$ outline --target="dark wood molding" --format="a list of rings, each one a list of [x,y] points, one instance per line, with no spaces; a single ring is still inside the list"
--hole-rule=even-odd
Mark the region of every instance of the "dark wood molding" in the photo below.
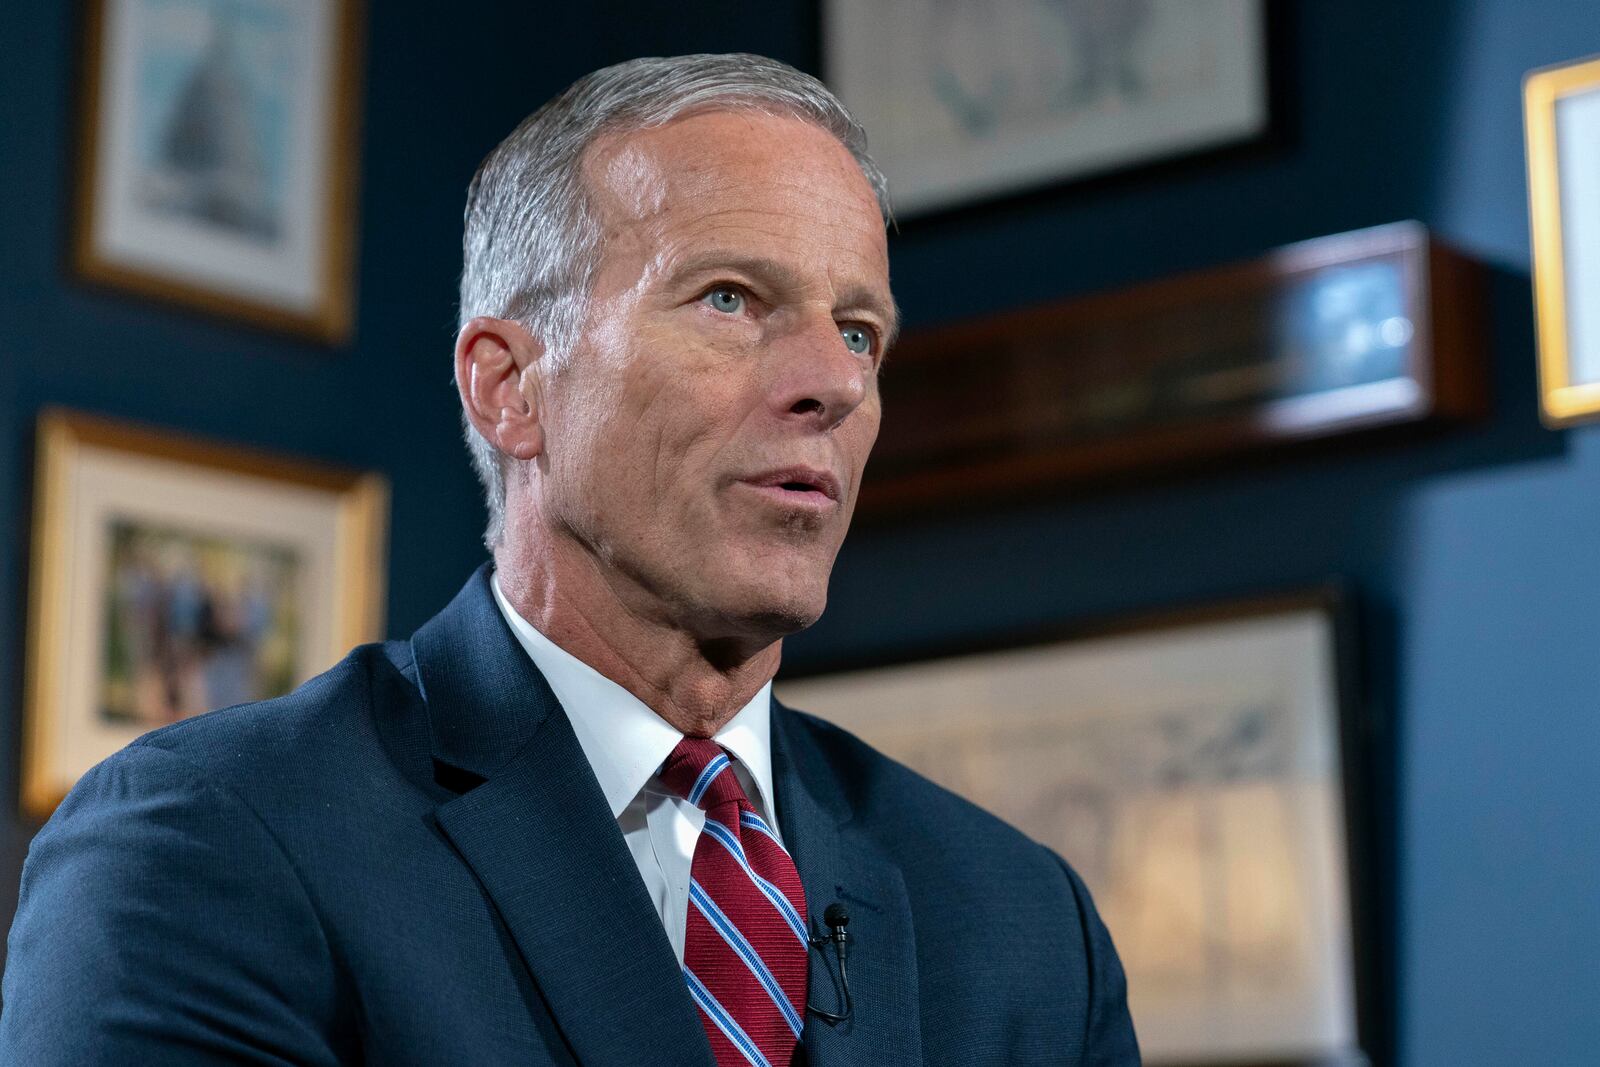
[[[1482,273],[1477,264],[1436,241],[1417,223],[1398,223],[1290,245],[1257,259],[1109,292],[909,333],[892,354],[882,376],[883,428],[861,491],[859,514],[871,519],[1046,492],[1055,487],[1114,481],[1152,472],[1191,469],[1277,447],[1393,427],[1470,419],[1486,410]]]

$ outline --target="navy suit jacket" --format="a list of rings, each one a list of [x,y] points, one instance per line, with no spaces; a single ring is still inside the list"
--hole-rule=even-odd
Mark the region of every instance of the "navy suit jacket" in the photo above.
[[[665,932],[566,715],[495,609],[484,567],[449,606],[407,641],[360,647],[335,668],[282,699],[215,712],[151,733],[95,768],[80,782],[31,845],[10,938],[0,1028],[0,1063],[33,1066],[107,1064],[708,1065],[710,1051]],[[1120,964],[1082,883],[1055,854],[832,726],[775,704],[771,723],[778,820],[805,887],[813,930],[834,900],[850,908],[852,1019],[834,1026],[810,1015],[802,1044],[811,1064],[1138,1063]],[[832,957],[813,950],[809,994],[817,1008],[838,1009]]]

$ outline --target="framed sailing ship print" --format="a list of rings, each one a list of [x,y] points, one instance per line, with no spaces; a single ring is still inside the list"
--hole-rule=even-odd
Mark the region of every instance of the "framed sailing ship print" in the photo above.
[[[80,277],[330,343],[344,340],[352,330],[358,8],[356,0],[93,0],[88,9],[74,265]]]

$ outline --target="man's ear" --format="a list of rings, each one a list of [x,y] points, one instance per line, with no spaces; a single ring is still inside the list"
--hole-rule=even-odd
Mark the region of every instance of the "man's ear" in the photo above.
[[[517,322],[482,316],[471,319],[458,333],[454,355],[455,377],[464,413],[479,433],[500,451],[518,460],[531,460],[543,451],[541,380],[544,345]]]

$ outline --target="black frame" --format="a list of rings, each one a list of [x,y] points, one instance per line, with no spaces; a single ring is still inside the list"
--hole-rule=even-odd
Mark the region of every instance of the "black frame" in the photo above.
[[[1014,187],[916,211],[907,218],[918,226],[948,222],[954,217],[1034,206],[1056,200],[1065,192],[1086,193],[1137,182],[1158,182],[1193,174],[1196,169],[1268,157],[1284,150],[1296,138],[1291,103],[1295,95],[1286,58],[1294,36],[1295,5],[1284,0],[1262,0],[1263,75],[1266,88],[1266,121],[1260,133],[1232,141],[1138,160],[1061,178],[1028,181]],[[826,82],[830,72],[827,52],[829,3],[846,3],[850,0],[820,0],[812,27],[814,38],[809,43],[817,76]]]

